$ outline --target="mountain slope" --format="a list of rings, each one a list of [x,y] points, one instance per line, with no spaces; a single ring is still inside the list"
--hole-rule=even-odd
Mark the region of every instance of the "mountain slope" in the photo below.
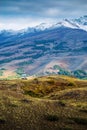
[[[57,71],[52,69],[55,65],[61,66],[64,69],[74,71],[80,69],[78,70],[83,70],[87,71],[87,58],[86,60],[87,54],[87,32],[77,28],[79,27],[74,28],[62,26],[55,26],[54,24],[54,27],[49,26],[47,30],[47,28],[44,28],[44,24],[43,24],[41,25],[40,26],[40,30],[38,26],[36,27],[38,28],[33,28],[33,31],[28,28],[26,31],[13,32],[11,31],[2,31],[0,34],[0,67],[11,71],[18,71],[19,73],[19,67],[22,71],[22,73],[31,74],[29,75],[38,74],[45,74],[49,69],[49,72],[56,73],[57,73],[58,69]],[[67,23],[69,23],[68,19],[64,21]],[[72,23],[71,21],[70,24]],[[43,25],[43,29],[42,27]]]

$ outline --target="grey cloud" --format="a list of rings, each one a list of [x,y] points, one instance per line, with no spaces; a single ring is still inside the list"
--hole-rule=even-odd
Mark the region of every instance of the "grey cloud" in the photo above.
[[[75,16],[73,15],[78,15],[82,14],[87,13],[87,0],[72,0],[74,1],[68,0],[42,0],[44,1],[40,0],[0,0],[0,15],[17,15],[17,14],[21,16],[22,15],[24,15],[29,16],[29,15],[33,17],[47,17],[52,18],[50,17],[54,18],[68,16],[70,17],[72,15],[73,18]]]

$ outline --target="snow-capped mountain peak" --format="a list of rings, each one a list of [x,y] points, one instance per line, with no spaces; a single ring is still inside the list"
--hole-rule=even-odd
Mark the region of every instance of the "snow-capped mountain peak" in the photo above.
[[[83,16],[74,20],[74,22],[77,22],[79,24],[87,25],[87,15]]]
[[[47,29],[51,29],[61,27],[66,27],[76,29],[81,29],[87,31],[87,15],[84,16],[77,19],[73,19],[71,20],[65,19],[61,21],[52,23],[42,23],[34,28],[37,30],[40,31],[42,30],[42,31]]]
[[[35,28],[39,30],[40,28],[40,30],[44,30],[50,28],[52,25],[52,23],[41,23],[41,24],[36,26]]]
[[[66,19],[62,20],[62,21],[57,23],[53,25],[54,29],[56,27],[65,27],[74,28],[78,28],[78,26],[71,21],[67,20],[69,19]]]
[[[17,31],[16,33],[20,33],[22,35],[26,33],[26,32],[31,33],[39,32],[40,31],[49,30],[61,27],[66,27],[74,29],[81,29],[87,31],[87,15],[81,17],[80,18],[74,19],[69,19],[71,20],[66,19],[60,20],[62,21],[47,23],[41,23],[41,24],[34,27],[28,27],[28,28]],[[9,32],[14,33],[12,31]],[[1,32],[2,34],[2,31]]]

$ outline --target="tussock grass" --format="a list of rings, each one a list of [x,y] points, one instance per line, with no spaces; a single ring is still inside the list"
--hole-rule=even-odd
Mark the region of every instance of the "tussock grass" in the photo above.
[[[41,77],[30,80],[10,80],[0,81],[0,130],[86,130],[87,126],[87,109],[86,111],[87,105],[87,81],[82,81],[74,78],[63,76],[46,76],[42,77]]]

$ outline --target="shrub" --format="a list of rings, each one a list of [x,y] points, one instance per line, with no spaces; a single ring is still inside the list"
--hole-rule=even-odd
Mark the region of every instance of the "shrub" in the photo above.
[[[30,90],[29,91],[25,91],[25,94],[28,95],[32,96],[33,97],[39,97],[39,94],[37,94],[34,92]]]
[[[22,99],[21,102],[26,103],[30,103],[31,101],[27,99]]]
[[[72,117],[74,118],[70,118],[78,124],[87,125],[87,118],[77,117]]]
[[[70,127],[66,127],[65,128],[61,128],[58,130],[74,130]]]
[[[7,104],[11,107],[18,107],[18,105],[14,103]]]
[[[71,82],[67,84],[69,85],[67,86],[75,86],[75,83]]]
[[[6,120],[2,117],[0,117],[0,124],[5,124],[6,122]]]
[[[39,82],[37,78],[36,77],[33,81],[33,83],[38,84]]]
[[[54,85],[55,81],[54,83],[54,80],[50,80],[46,82],[49,83],[47,84]]]
[[[80,109],[81,112],[87,113],[87,109]]]
[[[59,121],[59,117],[57,115],[51,114],[47,114],[49,115],[45,115],[45,119],[48,121]]]
[[[60,100],[58,103],[60,104],[58,105],[65,106],[66,106],[66,104],[64,100]]]

